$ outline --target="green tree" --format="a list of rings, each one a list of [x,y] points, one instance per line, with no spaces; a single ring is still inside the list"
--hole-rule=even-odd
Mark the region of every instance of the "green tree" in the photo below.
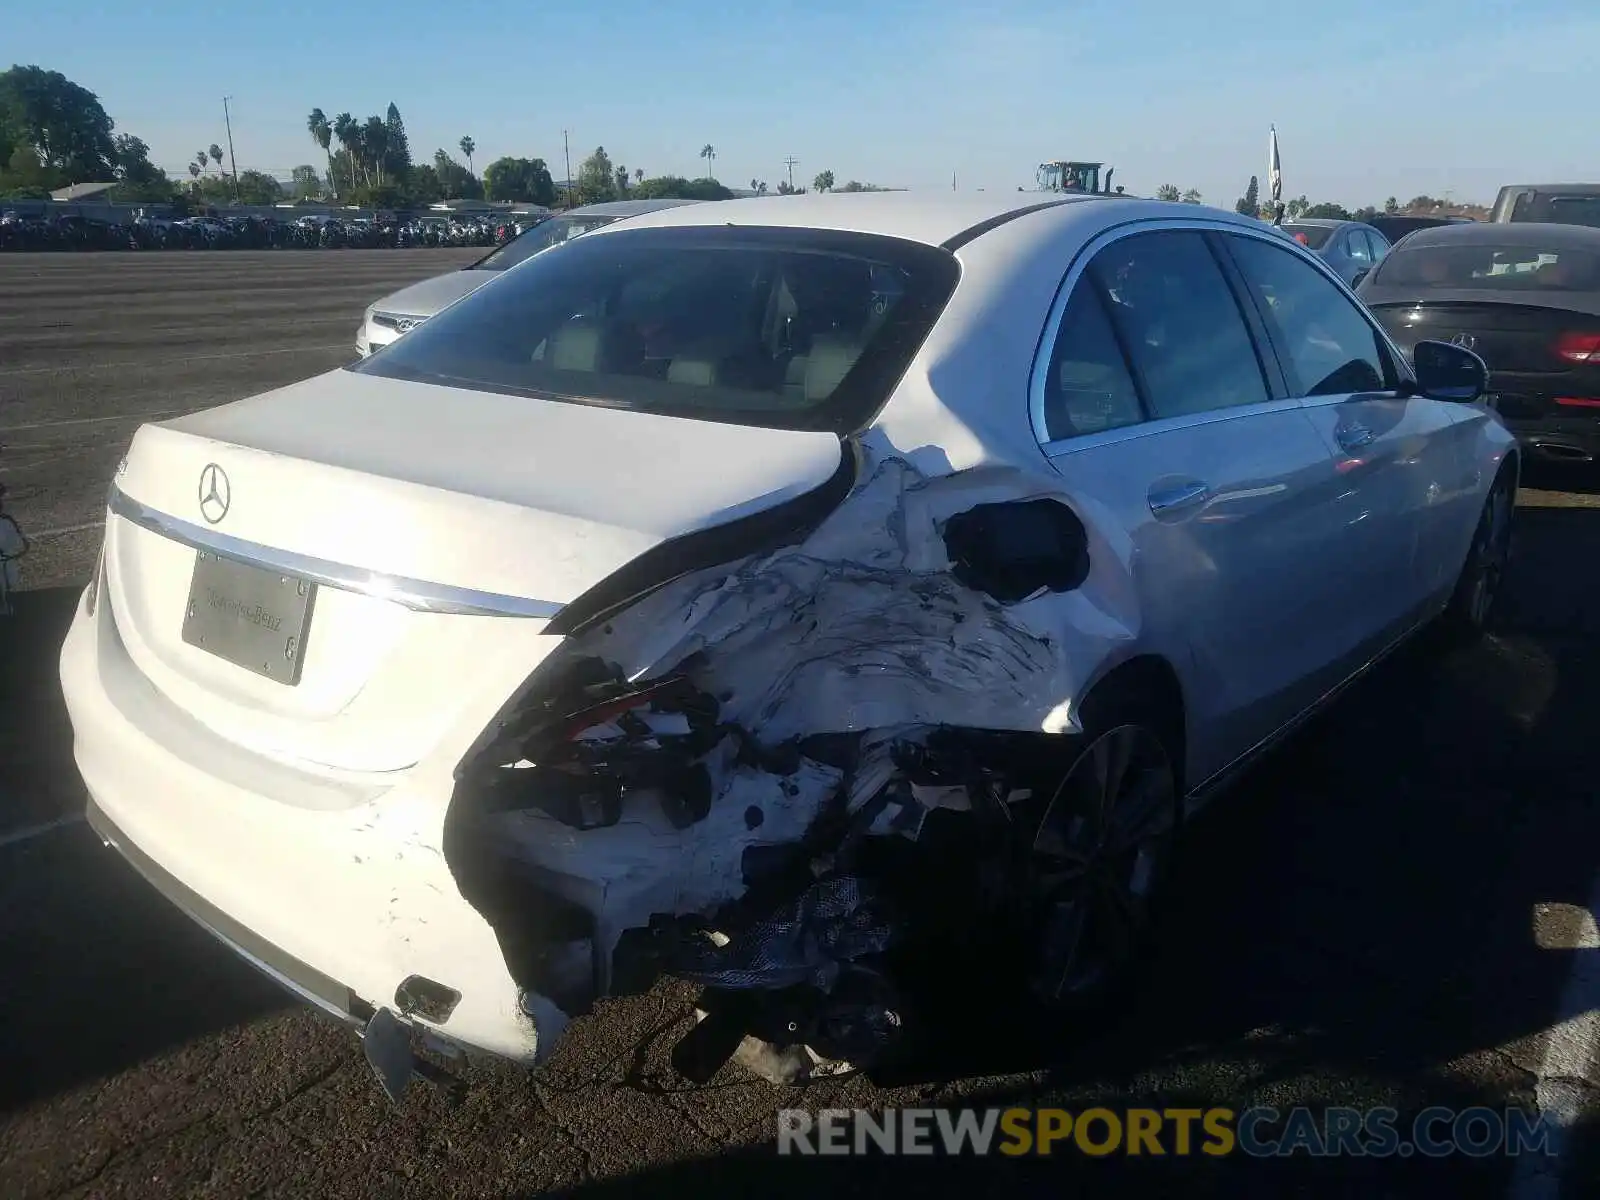
[[[399,182],[407,178],[413,165],[408,139],[403,120],[396,104],[392,102],[388,106],[384,122],[386,130],[384,172],[389,179]]]
[[[420,164],[413,167],[407,178],[406,191],[411,205],[426,206],[437,202],[444,198],[444,191],[439,174],[435,167],[429,164]]]
[[[1400,210],[1399,202],[1396,197],[1392,196],[1385,200],[1383,210],[1386,214],[1393,215],[1398,214]]]
[[[453,159],[441,148],[436,151],[434,157],[434,170],[439,183],[441,199],[481,199],[483,195],[482,183],[457,161]]]
[[[332,153],[330,149],[333,132],[333,127],[320,107],[312,109],[307,119],[307,128],[316,143],[324,153],[328,163],[328,175],[331,188],[334,178]]]
[[[714,146],[710,143],[706,143],[699,152],[699,157],[705,159],[707,164],[706,179],[713,178],[713,165],[716,154]]]
[[[615,199],[615,170],[611,160],[602,145],[580,165],[576,182],[578,204],[589,204]]]
[[[529,202],[548,207],[553,206],[555,199],[554,183],[545,160],[503,157],[486,166],[483,178],[484,196],[491,201],[510,201]]]
[[[385,181],[385,167],[389,152],[388,140],[389,128],[383,118],[374,115],[369,117],[362,126],[359,141],[363,162],[366,169],[369,186],[382,185]]]
[[[1319,219],[1348,220],[1353,219],[1350,211],[1335,203],[1323,202],[1306,207],[1299,215],[1306,218]]]
[[[636,184],[631,194],[635,199],[651,199],[672,198],[706,200],[733,199],[733,191],[716,181],[707,179],[690,180],[674,176],[646,178]]]
[[[1192,204],[1200,204],[1202,200],[1202,195],[1198,189],[1190,188],[1183,193],[1181,197],[1181,202]]]
[[[467,170],[469,174],[473,174],[473,157],[476,147],[474,139],[469,136],[463,136],[457,144],[467,161]]]
[[[171,179],[150,161],[148,148],[143,140],[128,134],[116,135],[114,143],[116,162],[114,175],[119,185],[111,194],[113,199],[124,202],[147,202],[160,203],[170,201],[175,189]]]
[[[1176,185],[1168,184],[1162,184],[1156,189],[1155,198],[1162,201],[1176,202],[1181,199],[1181,191]]]
[[[1260,209],[1259,181],[1257,176],[1252,175],[1243,195],[1236,205],[1236,211],[1242,215],[1257,216]]]
[[[32,151],[40,166],[76,182],[109,181],[113,176],[116,156],[112,121],[96,95],[57,72],[34,66],[16,66],[0,75],[0,126],[7,130],[3,139],[11,145],[5,161],[11,165],[19,148]],[[20,170],[23,164],[13,164],[10,170]]]
[[[830,170],[824,170],[815,176],[813,182],[813,189],[820,193],[833,189],[835,182],[834,173]]]
[[[323,191],[323,184],[315,167],[307,164],[293,168],[291,174],[291,192],[296,200],[308,200],[321,195]]]
[[[246,170],[239,173],[237,194],[240,203],[250,205],[271,205],[277,203],[285,197],[282,186],[273,176],[257,170]]]
[[[1312,205],[1304,194],[1287,202],[1285,209],[1287,217],[1294,218],[1305,215]]]
[[[844,193],[879,192],[890,190],[879,185],[851,180],[835,190]]]
[[[358,185],[357,173],[361,134],[361,126],[350,113],[344,112],[337,115],[333,122],[333,135],[340,144],[347,169],[350,189],[353,191]]]
[[[797,186],[792,184],[786,180],[780,180],[776,190],[778,195],[791,195],[804,194],[807,190],[802,186]]]

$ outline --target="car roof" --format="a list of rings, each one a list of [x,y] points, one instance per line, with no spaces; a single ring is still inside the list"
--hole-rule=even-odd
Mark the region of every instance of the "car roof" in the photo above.
[[[582,206],[555,215],[562,216],[590,215],[624,217],[654,212],[672,208],[705,203],[699,200],[678,198],[655,198],[605,202]]]
[[[1102,206],[1118,205],[1145,216],[1159,216],[1161,208],[1192,216],[1196,207],[1117,195],[1097,196],[1039,192],[957,193],[864,192],[860,193],[806,193],[801,195],[754,197],[698,204],[691,208],[659,212],[630,221],[627,228],[717,225],[805,228],[874,234],[951,248],[1022,215],[1045,208],[1105,211]],[[1207,216],[1234,216],[1206,208]]]
[[[1406,249],[1439,245],[1467,244],[1491,244],[1510,248],[1567,249],[1600,250],[1600,229],[1584,226],[1539,222],[1473,222],[1420,229],[1406,236]]]
[[[1286,218],[1282,225],[1289,226],[1331,228],[1347,225],[1364,223],[1347,219],[1313,218]]]
[[[1531,190],[1537,192],[1553,192],[1580,195],[1600,194],[1600,183],[1539,183],[1506,185],[1500,190]]]

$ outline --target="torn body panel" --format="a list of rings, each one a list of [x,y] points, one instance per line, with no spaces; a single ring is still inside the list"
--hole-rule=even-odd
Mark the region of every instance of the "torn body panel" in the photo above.
[[[1139,647],[1139,620],[1120,581],[1122,548],[1103,544],[1064,502],[1026,472],[993,466],[929,479],[900,455],[863,453],[863,481],[801,542],[686,574],[570,638],[543,662],[460,766],[445,848],[459,882],[500,935],[513,974],[526,992],[575,1015],[598,996],[637,988],[666,973],[703,984],[707,1016],[692,1038],[719,1062],[752,1035],[772,1049],[758,1059],[796,1078],[859,1062],[903,1025],[894,953],[1005,906],[1004,864],[1017,852],[1016,813],[1077,742],[1076,704],[1089,684]]]

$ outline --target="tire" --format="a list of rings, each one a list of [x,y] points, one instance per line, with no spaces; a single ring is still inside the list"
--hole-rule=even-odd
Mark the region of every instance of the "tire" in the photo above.
[[[1044,801],[1023,871],[1028,905],[1023,969],[1031,1001],[1043,1016],[1097,1011],[1130,990],[1146,964],[1164,887],[1171,873],[1182,825],[1182,781],[1176,753],[1179,743],[1170,717],[1139,703],[1112,696],[1097,704],[1093,696],[1084,708],[1085,746]]]
[[[1502,469],[1485,500],[1462,570],[1440,622],[1441,630],[1450,643],[1460,644],[1479,640],[1493,628],[1510,560],[1516,487],[1510,467]]]

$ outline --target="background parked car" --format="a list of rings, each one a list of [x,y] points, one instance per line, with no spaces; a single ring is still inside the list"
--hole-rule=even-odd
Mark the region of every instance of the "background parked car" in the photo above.
[[[1472,222],[1472,218],[1452,216],[1428,216],[1379,214],[1369,218],[1366,223],[1380,232],[1392,246],[1405,236],[1420,229],[1435,228],[1447,225]]]
[[[1540,223],[1510,224],[1472,223],[1420,231],[1409,236],[1361,285],[1358,293],[1399,344],[1408,351],[1421,338],[1449,341],[1477,352],[1490,368],[1489,391],[1504,420],[1531,451],[1549,460],[1590,462],[1600,455],[1600,229]]]
[[[1320,256],[1352,287],[1389,251],[1390,241],[1373,226],[1360,222],[1310,218],[1285,221],[1279,228],[1283,233]]]
[[[1489,219],[1496,223],[1555,223],[1600,227],[1600,183],[1581,184],[1532,184],[1510,185],[1500,190]]]
[[[414,284],[380,299],[368,308],[356,335],[357,352],[363,357],[386,345],[503,272],[539,252],[624,218],[697,202],[678,198],[611,202],[580,207],[537,224],[467,267]]]

